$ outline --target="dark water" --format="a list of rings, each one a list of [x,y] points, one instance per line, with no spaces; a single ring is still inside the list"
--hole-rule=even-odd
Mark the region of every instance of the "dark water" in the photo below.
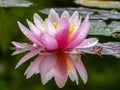
[[[11,41],[16,41],[23,42],[28,41],[25,37],[21,32],[18,27],[16,22],[19,21],[20,21],[26,25],[26,18],[27,18],[32,21],[33,14],[36,12],[42,16],[44,18],[47,16],[39,12],[40,9],[58,7],[78,7],[78,5],[76,5],[70,0],[30,0],[35,4],[27,8],[11,7],[13,8],[0,8],[0,90],[57,90],[59,89],[56,85],[53,79],[45,85],[43,86],[40,79],[40,75],[35,75],[30,78],[31,79],[26,80],[24,75],[23,75],[25,70],[28,66],[30,62],[28,62],[26,63],[16,70],[14,68],[19,59],[24,55],[22,54],[15,56],[11,56],[12,51],[13,53],[12,48]],[[120,84],[120,60],[112,56],[103,56],[102,58],[96,55],[90,55],[86,54],[82,56],[82,59],[86,68],[88,72],[88,80],[87,84],[83,84],[81,79],[79,77],[79,83],[78,87],[75,83],[68,79],[68,81],[63,90],[99,90],[97,89],[103,90],[103,89],[107,90],[111,89],[115,90],[120,89],[119,82]],[[101,42],[108,42],[112,40],[112,41],[116,40],[111,37],[96,36],[100,39]]]

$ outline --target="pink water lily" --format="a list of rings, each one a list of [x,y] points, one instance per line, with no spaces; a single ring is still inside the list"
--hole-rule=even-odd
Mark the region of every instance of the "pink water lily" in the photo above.
[[[37,14],[35,13],[33,17],[34,19],[34,24],[28,20],[27,19],[28,26],[29,24],[29,29],[25,27],[22,23],[18,22],[18,24],[20,28],[23,33],[32,43],[32,44],[25,43],[21,43],[13,41],[12,44],[16,46],[16,50],[13,54],[13,55],[28,51],[28,53],[20,60],[16,66],[17,69],[21,64],[22,64],[32,57],[37,55],[37,57],[30,65],[25,72],[26,77],[28,78],[37,73],[41,74],[41,79],[43,84],[45,84],[54,77],[56,83],[58,87],[62,88],[65,84],[67,80],[68,76],[69,76],[72,81],[76,81],[77,85],[78,83],[78,74],[79,74],[85,84],[87,81],[87,72],[80,58],[82,53],[84,53],[97,54],[98,52],[88,49],[89,48],[94,46],[98,43],[98,39],[96,38],[91,38],[85,39],[90,29],[89,15],[87,15],[85,19],[81,24],[81,17],[79,17],[78,11],[76,11],[70,16],[68,12],[66,11],[65,10],[59,18],[58,14],[53,10],[55,9],[51,9],[47,18],[46,18],[44,22],[41,17]]]

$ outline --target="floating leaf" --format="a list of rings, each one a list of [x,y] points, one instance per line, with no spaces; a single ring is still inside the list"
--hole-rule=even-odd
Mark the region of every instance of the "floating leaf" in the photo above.
[[[119,12],[116,10],[106,10],[96,9],[88,8],[81,7],[77,8],[54,8],[59,15],[61,15],[61,13],[65,10],[67,10],[71,15],[74,11],[78,11],[80,15],[84,18],[85,18],[87,14],[90,14],[90,19],[97,19],[108,20],[109,19],[120,20],[120,12]],[[43,9],[39,11],[43,13],[45,14],[49,14],[48,13],[50,9],[51,8],[46,8],[48,9]]]
[[[102,8],[111,9],[120,9],[120,2],[118,1],[109,1],[105,0],[107,1],[103,0],[75,0],[75,3],[78,4],[85,6],[92,7]]]
[[[28,7],[33,4],[32,2],[24,0],[0,0],[0,7]]]
[[[101,44],[97,45],[99,46],[102,46],[103,47],[102,51],[102,55],[112,55],[118,57],[116,58],[120,58],[120,42],[109,42]]]
[[[112,36],[115,38],[119,38],[120,40],[120,22],[118,21],[112,21],[108,26],[108,27],[111,31],[112,32]]]
[[[91,23],[91,28],[89,34],[94,35],[98,35],[111,36],[112,32],[108,29],[104,29],[107,27],[106,23],[102,20],[92,20],[90,21]]]
[[[94,35],[100,35],[109,36],[113,36],[115,38],[119,38],[120,40],[120,22],[118,21],[113,21],[109,24],[108,25],[104,22],[106,21],[100,20],[90,20],[91,24],[91,29],[89,33],[89,34]]]

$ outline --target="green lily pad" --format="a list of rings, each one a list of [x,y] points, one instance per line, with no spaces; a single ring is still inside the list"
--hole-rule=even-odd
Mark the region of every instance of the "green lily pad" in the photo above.
[[[112,21],[108,26],[108,27],[111,31],[112,32],[112,36],[115,38],[120,38],[120,21]]]
[[[89,7],[95,7],[99,8],[112,9],[120,9],[120,2],[118,1],[107,1],[103,0],[105,1],[99,0],[75,0],[75,3],[78,4]]]
[[[91,20],[90,23],[91,21],[91,26],[89,34],[94,35],[98,35],[111,36],[112,34],[111,30],[110,29],[106,29],[107,25],[106,24],[103,20]]]
[[[108,25],[104,22],[106,21],[100,20],[90,20],[91,24],[91,28],[89,34],[94,35],[100,35],[107,36],[111,36],[115,38],[119,38],[120,40],[120,21],[113,21],[109,24]]]

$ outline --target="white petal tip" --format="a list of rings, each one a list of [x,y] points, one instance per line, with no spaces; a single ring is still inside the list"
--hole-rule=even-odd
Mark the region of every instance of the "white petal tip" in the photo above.
[[[88,80],[87,75],[83,81],[84,84],[86,84]]]
[[[17,21],[17,24],[20,25],[22,23],[19,21]]]
[[[17,69],[19,67],[16,65],[15,69]]]

